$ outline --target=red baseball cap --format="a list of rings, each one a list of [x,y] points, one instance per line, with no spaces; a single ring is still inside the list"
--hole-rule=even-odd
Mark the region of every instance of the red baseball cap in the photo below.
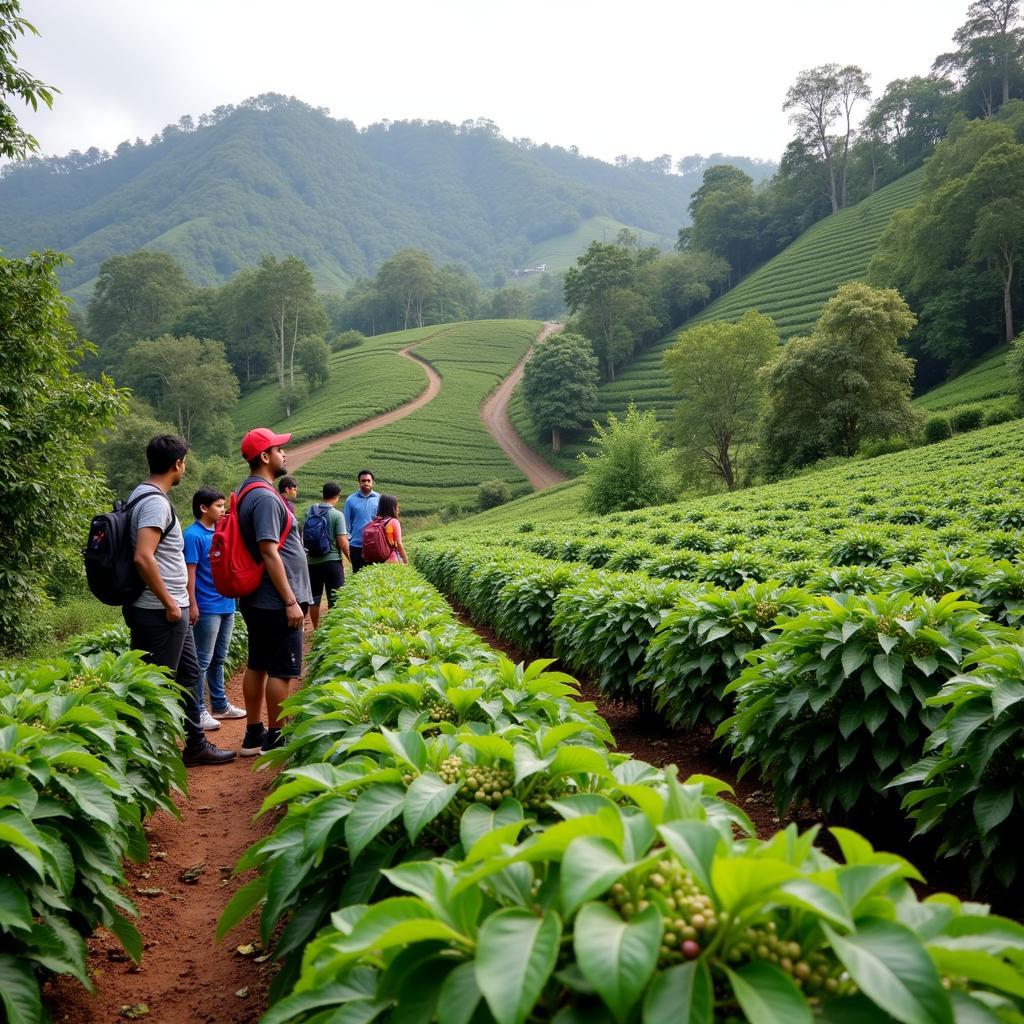
[[[248,461],[254,458],[263,452],[273,447],[285,445],[291,440],[292,433],[276,434],[266,428],[256,428],[249,431],[241,441],[241,454]]]

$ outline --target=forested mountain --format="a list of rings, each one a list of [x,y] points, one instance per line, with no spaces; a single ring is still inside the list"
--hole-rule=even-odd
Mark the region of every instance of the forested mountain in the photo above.
[[[410,247],[426,250],[438,263],[463,263],[489,285],[496,273],[520,267],[535,244],[574,231],[585,219],[602,214],[639,229],[674,238],[679,227],[688,222],[687,206],[707,160],[688,158],[686,174],[667,173],[672,162],[619,159],[614,165],[578,155],[575,150],[504,139],[492,122],[385,122],[363,129],[292,99],[270,94],[168,127],[149,142],[122,143],[111,157],[94,150],[10,167],[0,180],[0,248],[15,255],[50,247],[68,253],[74,261],[63,273],[64,287],[80,294],[91,286],[104,259],[146,247],[172,253],[195,284],[217,285],[264,254],[299,256],[309,265],[320,288],[336,289],[372,271],[396,251]],[[760,179],[772,173],[772,165],[723,156]]]

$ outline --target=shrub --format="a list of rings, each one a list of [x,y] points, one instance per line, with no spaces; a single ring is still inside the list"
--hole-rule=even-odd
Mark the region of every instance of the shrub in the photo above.
[[[955,435],[972,431],[980,428],[984,421],[984,409],[974,406],[954,408],[949,418],[951,433]]]
[[[361,332],[353,329],[341,332],[333,337],[330,344],[331,352],[338,352],[355,348],[363,344],[365,337]]]
[[[480,510],[486,510],[508,503],[511,499],[511,491],[507,481],[499,479],[481,482],[478,490],[477,503]]]
[[[952,435],[952,429],[948,418],[944,415],[936,414],[929,417],[924,424],[922,435],[925,444],[932,444],[949,439]]]
[[[909,441],[902,438],[886,438],[862,442],[858,450],[858,456],[863,459],[870,459],[905,450],[910,447]]]
[[[1001,637],[1004,632],[981,615],[976,605],[951,595],[935,600],[898,594],[823,598],[821,605],[779,624],[780,636],[751,656],[754,664],[725,689],[736,694],[737,713],[718,730],[731,741],[746,770],[755,769],[772,784],[778,808],[798,806],[806,799],[827,814],[842,812],[866,815],[896,807],[887,785],[917,761],[942,714],[926,703],[946,681],[959,674],[963,657]]]
[[[1019,418],[1020,414],[1020,410],[1015,407],[1007,405],[999,405],[988,408],[985,413],[984,420],[984,426],[993,426]]]

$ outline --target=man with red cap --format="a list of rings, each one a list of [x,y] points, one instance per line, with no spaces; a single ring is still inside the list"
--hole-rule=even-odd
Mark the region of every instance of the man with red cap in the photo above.
[[[307,564],[295,518],[274,487],[274,481],[286,473],[285,445],[291,440],[291,433],[277,434],[265,428],[250,429],[241,442],[241,452],[251,470],[240,489],[256,484],[241,500],[237,510],[240,533],[253,558],[264,565],[264,575],[256,590],[241,599],[241,613],[248,629],[248,660],[242,686],[248,728],[239,753],[251,757],[280,745],[280,706],[302,674],[303,624],[311,596]],[[260,715],[265,698],[268,719],[265,726]]]

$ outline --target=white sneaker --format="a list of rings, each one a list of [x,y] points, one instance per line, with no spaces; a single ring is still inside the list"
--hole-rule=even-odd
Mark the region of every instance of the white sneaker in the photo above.
[[[246,714],[245,710],[230,703],[222,710],[216,710],[212,711],[212,717],[217,720],[245,718]]]
[[[220,722],[210,714],[208,710],[204,709],[200,722],[202,729],[208,731],[218,730],[221,726]]]

